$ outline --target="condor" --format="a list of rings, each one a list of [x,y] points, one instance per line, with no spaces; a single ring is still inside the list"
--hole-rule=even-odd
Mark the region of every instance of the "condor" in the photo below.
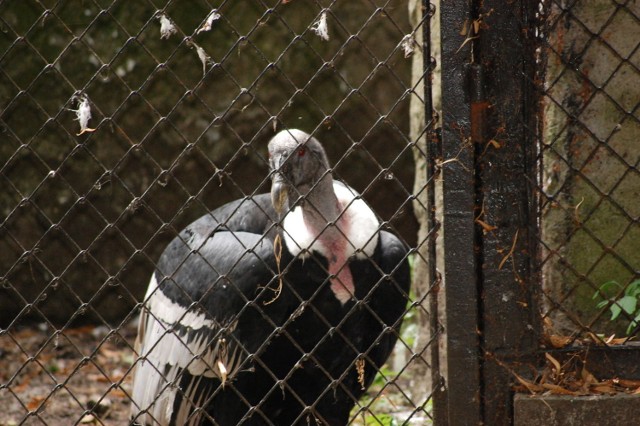
[[[183,230],[166,248],[151,279],[140,318],[132,397],[132,422],[147,425],[345,425],[349,420],[349,414],[393,349],[407,303],[410,284],[407,247],[393,234],[381,229],[381,222],[359,194],[347,185],[333,179],[327,156],[317,139],[299,130],[285,130],[273,137],[268,146],[272,183],[271,192],[235,201],[206,214]]]

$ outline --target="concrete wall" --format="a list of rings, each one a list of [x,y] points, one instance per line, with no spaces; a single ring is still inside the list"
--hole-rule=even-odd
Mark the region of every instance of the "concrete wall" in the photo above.
[[[572,396],[560,395],[532,396],[519,394],[515,397],[514,406],[514,426],[592,426],[615,425],[636,425],[640,416],[640,396],[623,394],[615,395]]]
[[[570,13],[561,10],[557,2],[552,2],[549,19],[548,46],[544,49],[547,59],[544,106],[543,187],[543,214],[542,218],[543,268],[546,307],[558,330],[568,333],[580,330],[579,324],[591,325],[596,314],[592,294],[605,281],[614,280],[627,284],[640,269],[640,175],[638,168],[640,157],[640,111],[637,104],[640,99],[640,3],[628,2],[626,8],[608,0],[574,1]],[[626,324],[610,325],[607,314],[592,327],[599,332],[621,332]]]

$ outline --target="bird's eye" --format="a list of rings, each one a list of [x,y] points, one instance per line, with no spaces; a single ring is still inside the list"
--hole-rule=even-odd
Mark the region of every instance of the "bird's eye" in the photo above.
[[[304,156],[306,152],[306,148],[303,147],[298,150],[298,156]]]

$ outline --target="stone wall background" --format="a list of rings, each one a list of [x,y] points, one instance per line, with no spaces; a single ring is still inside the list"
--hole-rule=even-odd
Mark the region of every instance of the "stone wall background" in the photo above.
[[[168,241],[190,221],[230,200],[267,190],[266,143],[276,130],[296,127],[315,134],[326,146],[337,176],[361,191],[381,217],[413,246],[416,242],[417,225],[409,198],[414,174],[409,135],[410,59],[406,58],[401,43],[410,30],[406,3],[401,1],[381,2],[355,1],[333,3],[327,14],[328,42],[311,30],[323,10],[317,2],[214,2],[220,15],[209,31],[196,33],[212,10],[207,2],[132,2],[107,0],[92,2],[63,1],[57,2],[12,1],[0,3],[0,218],[0,325],[27,319],[62,324],[70,322],[94,322],[118,325],[142,298],[155,261]],[[75,111],[86,94],[93,115],[87,126],[97,130],[81,134]],[[174,23],[177,33],[161,40],[161,13]],[[198,47],[209,56],[203,69]]]
[[[579,333],[589,328],[609,335],[614,332],[623,335],[627,322],[610,323],[608,309],[601,316],[595,308],[594,293],[605,282],[616,279],[623,287],[639,277],[640,267],[640,3],[592,0],[566,5],[551,1],[547,32],[547,44],[543,51],[547,60],[543,99],[544,105],[542,159],[543,163],[542,270],[545,292],[546,311],[557,329],[566,333]]]

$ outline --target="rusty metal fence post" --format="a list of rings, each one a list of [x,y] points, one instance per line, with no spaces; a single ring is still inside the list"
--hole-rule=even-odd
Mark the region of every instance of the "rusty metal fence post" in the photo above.
[[[478,424],[481,418],[481,410],[479,398],[480,380],[480,355],[478,351],[478,306],[477,259],[475,252],[475,237],[474,212],[475,201],[474,156],[473,147],[469,141],[470,127],[469,115],[470,105],[465,83],[471,47],[460,33],[463,23],[468,22],[471,15],[470,2],[442,2],[441,7],[442,61],[443,155],[443,225],[445,258],[446,312],[447,358],[446,405],[443,409],[449,424]]]
[[[442,3],[443,93],[443,156],[446,314],[447,352],[447,424],[456,425],[484,424],[491,425],[512,424],[511,368],[520,361],[535,359],[539,336],[539,318],[535,300],[535,244],[530,244],[535,228],[535,198],[530,183],[536,179],[535,144],[527,125],[535,115],[535,100],[530,98],[534,56],[529,42],[534,26],[530,25],[531,7],[527,1],[514,2],[495,0],[446,2]]]

